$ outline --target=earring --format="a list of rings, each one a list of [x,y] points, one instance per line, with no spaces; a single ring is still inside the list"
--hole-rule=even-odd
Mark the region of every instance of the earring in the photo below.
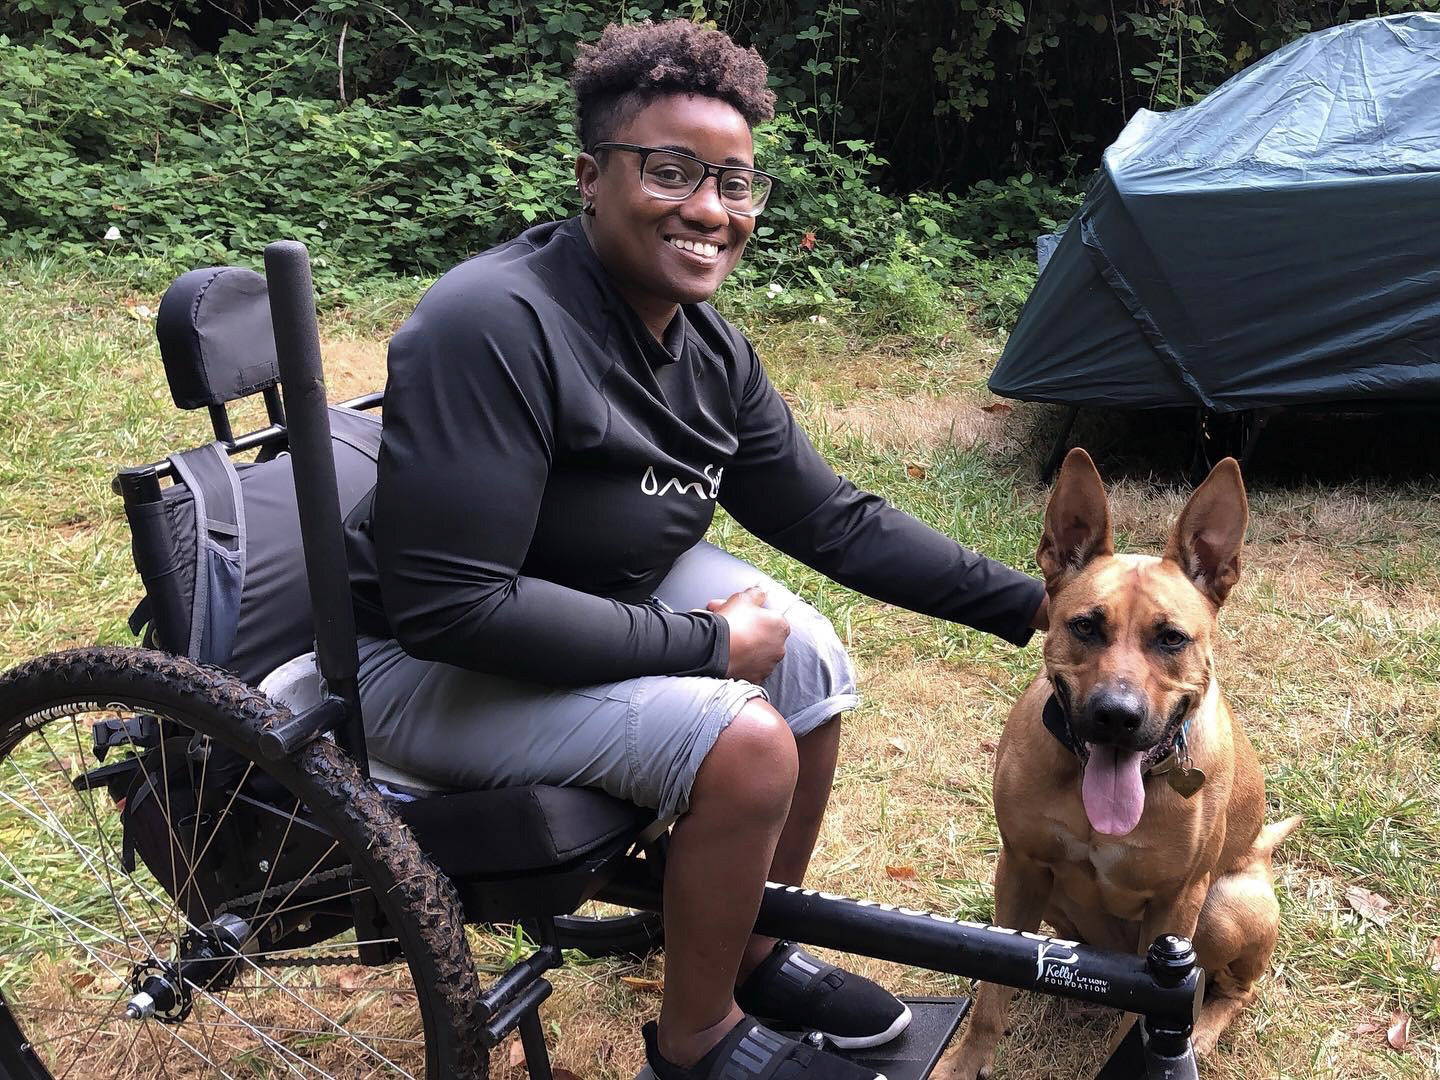
[[[582,207],[582,212],[587,215],[593,218],[596,212],[593,202],[586,201]]]

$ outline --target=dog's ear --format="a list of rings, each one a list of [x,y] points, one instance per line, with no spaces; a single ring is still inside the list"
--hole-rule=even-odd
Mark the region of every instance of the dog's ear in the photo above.
[[[1185,574],[1217,607],[1221,606],[1240,576],[1241,551],[1248,522],[1248,504],[1239,465],[1234,458],[1227,457],[1215,466],[1203,484],[1194,492],[1176,523],[1166,546],[1165,557],[1178,563]]]
[[[1063,464],[1046,509],[1043,533],[1036,557],[1046,581],[1047,590],[1053,593],[1073,574],[1082,569],[1094,558],[1113,554],[1114,549],[1107,499],[1101,479],[1092,460],[1084,450],[1077,447],[1070,451]]]

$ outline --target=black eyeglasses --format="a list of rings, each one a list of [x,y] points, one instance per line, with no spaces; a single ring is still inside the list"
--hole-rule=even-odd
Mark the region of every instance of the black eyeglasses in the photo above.
[[[722,203],[731,213],[754,217],[763,210],[776,181],[775,177],[756,169],[716,165],[677,151],[623,143],[603,142],[595,145],[594,150],[618,150],[639,154],[641,189],[654,197],[676,202],[689,199],[711,175],[717,177],[717,189]]]

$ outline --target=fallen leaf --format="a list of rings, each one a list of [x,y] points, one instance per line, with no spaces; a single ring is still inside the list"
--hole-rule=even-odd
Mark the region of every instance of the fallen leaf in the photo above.
[[[909,752],[909,747],[906,740],[898,736],[892,737],[888,740],[891,746],[897,751],[903,754]]]
[[[1013,406],[1003,402],[992,402],[992,403],[982,406],[982,410],[988,413],[1002,415],[1007,414],[1013,411]]]
[[[994,740],[987,739],[981,741],[980,746],[983,751],[987,753],[994,753],[998,747],[998,743]]]
[[[579,1075],[569,1070],[557,1067],[552,1070],[552,1077],[556,1080],[583,1080]]]
[[[887,865],[885,869],[888,876],[897,880],[913,880],[917,878],[917,872],[914,867],[908,866],[889,866]]]
[[[523,1044],[518,1037],[511,1039],[508,1056],[508,1063],[511,1068],[518,1068],[524,1065],[526,1061],[525,1051]]]
[[[816,242],[816,234],[812,231],[807,231],[803,236],[799,243],[800,248],[805,251],[810,251],[814,249]]]
[[[1431,971],[1440,975],[1440,936],[1432,940],[1427,956]]]
[[[1398,1051],[1404,1051],[1408,1045],[1410,1021],[1410,1016],[1402,1011],[1397,1011],[1392,1014],[1390,1023],[1386,1033],[1386,1041],[1394,1049]]]
[[[1385,1025],[1377,1021],[1372,1020],[1359,1023],[1352,1028],[1352,1034],[1358,1036],[1363,1036],[1372,1035],[1385,1029]]]
[[[1376,893],[1358,886],[1348,886],[1345,891],[1346,900],[1353,909],[1363,917],[1381,926],[1385,926],[1393,915],[1388,909],[1392,906],[1392,902]]]
[[[913,479],[924,479],[927,475],[927,471],[923,465],[914,462],[906,463],[906,473]]]
[[[627,986],[636,991],[659,991],[663,989],[663,983],[657,979],[634,976],[622,976],[620,981]]]
[[[337,981],[341,989],[348,992],[353,992],[359,989],[362,983],[362,974],[354,969],[344,969],[339,975]]]

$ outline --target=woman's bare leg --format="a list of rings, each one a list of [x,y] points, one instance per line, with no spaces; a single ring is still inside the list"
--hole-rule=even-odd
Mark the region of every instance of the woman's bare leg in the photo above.
[[[841,726],[840,717],[836,716],[796,740],[799,766],[798,778],[789,811],[770,866],[768,879],[776,882],[797,885],[802,884],[816,843],[833,784],[837,761]],[[752,934],[739,966],[739,980],[743,980],[772,950],[776,939]]]
[[[668,846],[664,886],[666,977],[658,1034],[660,1054],[675,1065],[689,1066],[705,1054],[742,1017],[732,993],[778,843],[786,831],[799,769],[796,741],[781,716],[763,700],[753,698],[736,716],[705,757],[692,787],[689,811],[676,823]]]

